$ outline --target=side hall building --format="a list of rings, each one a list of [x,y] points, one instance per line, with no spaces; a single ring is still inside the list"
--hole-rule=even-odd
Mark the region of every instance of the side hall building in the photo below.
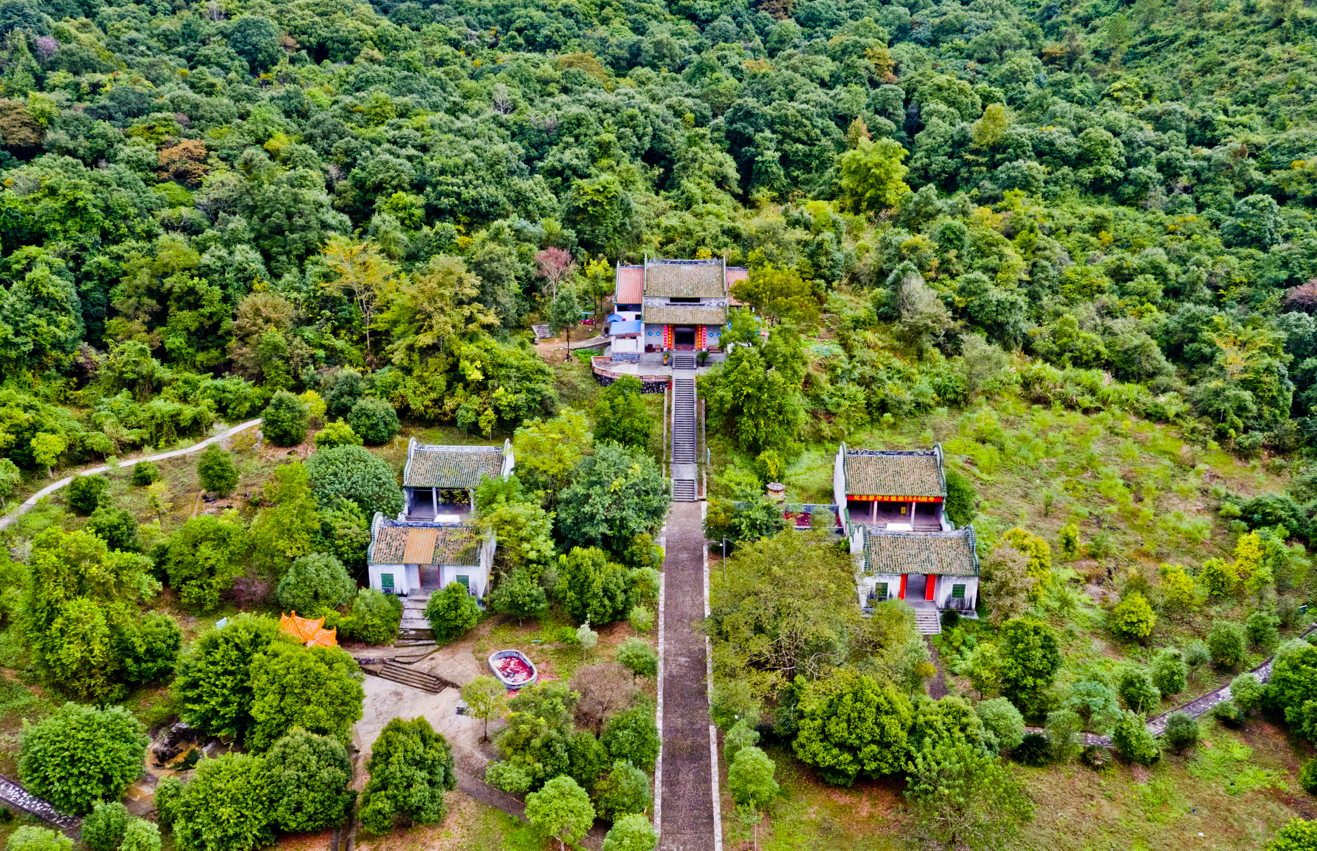
[[[858,564],[857,591],[862,609],[891,598],[906,600],[913,605],[970,612],[976,609],[979,577],[977,539],[972,525],[957,530],[943,512],[947,493],[941,446],[926,450],[879,450],[851,449],[841,443],[834,464],[834,497],[851,552]]]

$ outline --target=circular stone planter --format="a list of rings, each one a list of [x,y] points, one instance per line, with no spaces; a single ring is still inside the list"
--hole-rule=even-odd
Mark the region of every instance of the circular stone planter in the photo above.
[[[536,667],[524,654],[517,650],[501,650],[490,655],[488,661],[494,675],[509,691],[516,690],[532,685],[537,681],[538,673]]]

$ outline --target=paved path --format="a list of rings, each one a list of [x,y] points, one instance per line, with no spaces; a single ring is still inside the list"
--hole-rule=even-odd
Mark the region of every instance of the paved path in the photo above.
[[[660,834],[659,851],[717,851],[716,838],[722,831],[714,806],[714,738],[709,716],[707,641],[700,626],[706,613],[705,541],[702,526],[704,504],[696,502],[672,503],[668,518],[660,615],[661,682],[660,727],[662,746],[656,781],[655,822]]]
[[[191,446],[151,456],[130,458],[120,461],[120,466],[127,466],[142,461],[160,461],[195,453],[216,442],[221,441],[260,424],[262,420],[258,418],[235,426]],[[6,528],[20,516],[35,506],[40,499],[68,485],[72,481],[73,475],[59,480],[39,490],[20,505],[11,513],[0,519],[0,529]],[[103,465],[81,471],[76,475],[92,475],[109,471],[109,467]]]
[[[18,781],[0,774],[0,800],[45,821],[76,840],[80,834],[81,820],[61,812],[48,802],[26,791]]]
[[[1167,721],[1172,714],[1182,712],[1192,718],[1199,718],[1211,711],[1213,707],[1231,698],[1230,686],[1226,685],[1192,700],[1168,710],[1147,720],[1146,725],[1153,736],[1161,736],[1165,731]],[[1250,670],[1264,684],[1269,683],[1275,658],[1274,654]],[[1084,733],[1084,744],[1111,747],[1112,743],[1110,736],[1088,733]],[[1297,637],[1305,638],[1317,631],[1317,624],[1313,624]],[[1025,727],[1027,732],[1045,733],[1043,728],[1033,727]]]

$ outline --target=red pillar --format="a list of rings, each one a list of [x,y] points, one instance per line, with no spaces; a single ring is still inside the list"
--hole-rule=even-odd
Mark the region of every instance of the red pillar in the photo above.
[[[936,575],[927,575],[926,580],[926,600],[931,601],[935,600],[935,593],[937,577]]]
[[[901,577],[898,597],[904,601],[906,594],[907,575],[902,573]]]

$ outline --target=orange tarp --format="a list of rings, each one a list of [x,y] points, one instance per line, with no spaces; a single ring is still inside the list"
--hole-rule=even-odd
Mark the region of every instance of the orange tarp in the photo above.
[[[337,647],[336,628],[327,630],[323,628],[324,621],[323,617],[314,620],[298,617],[295,611],[290,614],[281,615],[280,627],[283,632],[297,639],[305,645],[315,644],[327,647]]]

